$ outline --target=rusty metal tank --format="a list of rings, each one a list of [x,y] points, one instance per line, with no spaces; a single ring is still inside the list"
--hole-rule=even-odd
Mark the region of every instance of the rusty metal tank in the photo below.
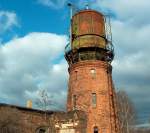
[[[78,49],[84,47],[97,47],[104,48],[106,47],[105,32],[105,23],[103,14],[100,13],[96,11],[92,10],[83,10],[75,14],[72,18],[72,41],[71,48],[74,49]]]

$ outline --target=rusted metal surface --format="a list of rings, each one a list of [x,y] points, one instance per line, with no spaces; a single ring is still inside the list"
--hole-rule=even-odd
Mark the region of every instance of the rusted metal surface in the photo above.
[[[73,46],[73,48],[79,49],[81,47],[98,47],[105,48],[106,47],[105,43],[106,45],[105,39],[101,37],[93,35],[83,35],[85,36],[81,36],[77,38],[72,42]]]
[[[93,46],[93,47],[97,46],[103,48],[105,48],[106,42],[104,38],[105,36],[105,27],[104,16],[100,13],[96,11],[92,10],[84,10],[74,15],[72,19],[72,49],[83,47],[89,47]]]
[[[78,36],[88,34],[96,34],[101,36],[105,35],[104,22],[104,16],[100,13],[93,10],[86,10],[82,11],[73,16],[73,24],[72,22],[73,33],[77,35]]]

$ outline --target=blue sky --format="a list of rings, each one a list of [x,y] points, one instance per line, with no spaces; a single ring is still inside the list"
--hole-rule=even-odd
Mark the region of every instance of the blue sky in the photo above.
[[[50,7],[45,8],[45,6],[42,6],[39,1],[33,0],[1,0],[0,5],[0,9],[2,10],[9,11],[17,13],[18,18],[18,25],[15,27],[12,28],[14,29],[6,33],[10,34],[7,36],[3,35],[4,42],[5,41],[7,41],[12,38],[13,34],[14,36],[17,35],[22,36],[26,35],[26,34],[34,31],[35,32],[47,32],[61,34],[67,34],[68,32],[68,27],[69,19],[67,19],[69,15],[69,10],[67,10],[67,6],[64,8],[54,10],[54,8],[50,8]]]
[[[38,96],[39,91],[43,88],[47,90],[50,96],[53,95],[53,99],[58,106],[56,109],[65,107],[68,75],[67,72],[67,64],[63,56],[65,46],[68,42],[69,20],[69,10],[67,6],[66,7],[68,0],[1,0],[0,3],[0,102],[25,106],[27,100],[30,99],[35,102]],[[150,17],[145,14],[150,14],[150,0],[141,0],[137,2],[137,0],[133,0],[129,2],[125,0],[81,0],[72,0],[79,8],[83,7],[88,1],[91,8],[105,13],[111,15],[112,19],[111,19],[113,38],[113,42],[115,46],[115,59],[112,64],[113,66],[113,77],[116,88],[123,89],[128,93],[135,105],[139,115],[139,119],[142,123],[146,123],[150,117],[150,107],[148,106],[150,102],[150,69],[149,71],[150,65],[149,55],[150,47],[149,43],[150,41]]]

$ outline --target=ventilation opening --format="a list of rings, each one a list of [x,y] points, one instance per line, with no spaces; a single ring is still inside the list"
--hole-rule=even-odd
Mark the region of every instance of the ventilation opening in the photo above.
[[[98,133],[98,127],[94,127],[94,133]]]

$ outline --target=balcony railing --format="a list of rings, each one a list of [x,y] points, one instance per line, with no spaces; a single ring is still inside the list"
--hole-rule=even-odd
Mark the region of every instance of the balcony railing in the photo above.
[[[71,46],[69,42],[65,47],[65,53],[69,53],[71,50]]]

